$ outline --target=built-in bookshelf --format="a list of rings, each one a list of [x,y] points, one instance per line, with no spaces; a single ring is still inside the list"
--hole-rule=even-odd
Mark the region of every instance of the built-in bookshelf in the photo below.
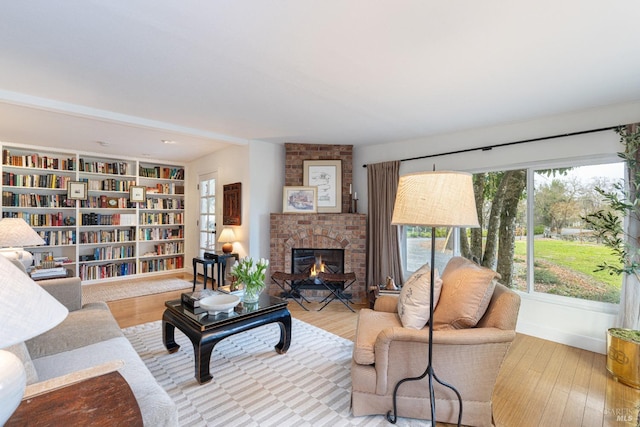
[[[46,246],[25,248],[33,253],[37,264],[42,259],[53,259],[65,266],[71,275],[78,276],[86,283],[123,276],[162,272],[184,268],[184,208],[185,166],[161,164],[136,160],[51,150],[46,148],[2,143],[2,217],[17,217],[25,219],[46,242]],[[70,197],[67,190],[69,182],[86,183],[86,198]],[[129,190],[132,186],[145,187],[145,202],[131,202]]]

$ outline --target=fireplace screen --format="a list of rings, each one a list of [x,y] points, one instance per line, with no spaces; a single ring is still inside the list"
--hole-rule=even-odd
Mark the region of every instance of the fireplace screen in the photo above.
[[[310,278],[301,283],[303,285],[312,285],[317,282],[314,277],[321,271],[328,273],[339,274],[344,273],[344,249],[295,248],[294,248],[292,250],[292,274],[308,274]]]

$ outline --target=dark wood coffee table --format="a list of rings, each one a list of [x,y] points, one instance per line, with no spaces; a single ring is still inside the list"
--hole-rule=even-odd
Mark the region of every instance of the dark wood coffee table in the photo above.
[[[214,316],[209,315],[200,320],[189,317],[180,300],[166,301],[162,322],[163,336],[163,342],[170,354],[176,352],[180,346],[175,342],[174,333],[176,328],[183,332],[191,341],[194,349],[195,363],[195,378],[201,384],[209,382],[212,378],[209,366],[213,349],[218,342],[229,336],[271,323],[278,323],[280,327],[280,339],[275,348],[276,352],[280,354],[286,353],[290,345],[291,337],[291,316],[287,307],[288,301],[262,293],[258,303],[250,304],[242,304],[236,307],[232,313],[221,313]]]

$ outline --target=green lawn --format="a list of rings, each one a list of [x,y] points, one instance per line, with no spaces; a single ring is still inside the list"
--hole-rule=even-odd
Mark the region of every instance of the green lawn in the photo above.
[[[596,265],[604,261],[611,263],[616,263],[616,257],[612,255],[609,249],[601,245],[566,241],[551,239],[536,239],[534,245],[534,258],[548,261],[560,266],[568,268],[582,273],[613,286],[620,287],[621,283],[621,277],[617,275],[611,275],[607,272],[594,272]],[[524,258],[526,254],[526,244],[523,239],[522,241],[516,241],[515,250],[516,256]]]

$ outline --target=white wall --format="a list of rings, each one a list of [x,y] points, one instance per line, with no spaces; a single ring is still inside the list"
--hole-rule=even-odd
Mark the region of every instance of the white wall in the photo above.
[[[248,184],[250,179],[249,166],[249,146],[232,146],[201,158],[187,165],[187,172],[189,185],[187,192],[187,202],[186,211],[188,216],[185,221],[185,236],[187,243],[185,250],[185,268],[190,269],[190,261],[193,257],[198,256],[199,242],[199,229],[197,222],[200,210],[199,203],[199,193],[197,186],[201,175],[217,173],[216,188],[216,220],[218,232],[222,229],[222,203],[223,185],[238,182],[242,182],[242,226],[233,227],[238,242],[234,244],[234,251],[238,252],[240,256],[246,256],[249,245],[249,213],[247,207],[249,203],[249,193]],[[216,249],[220,250],[221,245],[219,243]]]
[[[640,121],[640,102],[595,110],[504,126],[473,130],[408,141],[401,141],[369,147],[354,147],[354,187],[358,189],[360,201],[358,207],[360,212],[367,212],[366,169],[361,165],[447,152],[465,148],[472,148],[612,126]],[[620,151],[619,137],[612,131],[563,138],[493,149],[489,151],[480,151],[402,162],[400,170],[401,175],[413,172],[433,170],[434,163],[437,170],[457,170],[473,172],[523,167],[537,163],[570,159],[615,158],[615,153]],[[605,353],[605,331],[615,323],[615,306],[605,305],[599,307],[567,305],[566,301],[523,294],[517,330],[523,333],[602,353]]]
[[[190,185],[188,190],[187,211],[189,216],[186,221],[185,230],[188,240],[185,259],[189,260],[198,255],[199,229],[196,223],[199,211],[199,194],[196,186],[202,174],[217,173],[216,190],[217,231],[222,230],[222,203],[223,185],[238,182],[242,182],[242,225],[233,227],[237,240],[234,244],[234,251],[240,256],[269,257],[269,213],[280,212],[282,208],[282,188],[284,184],[284,146],[276,144],[251,142],[245,146],[234,146],[213,153],[190,163],[187,167]],[[220,250],[220,243],[216,248]],[[187,269],[191,265],[187,262]]]
[[[251,142],[250,147],[250,187],[251,191],[249,221],[251,226],[249,231],[251,246],[249,255],[255,258],[269,258],[270,252],[270,213],[282,212],[282,189],[284,185],[285,165],[285,150],[283,145],[260,142],[261,143]]]

